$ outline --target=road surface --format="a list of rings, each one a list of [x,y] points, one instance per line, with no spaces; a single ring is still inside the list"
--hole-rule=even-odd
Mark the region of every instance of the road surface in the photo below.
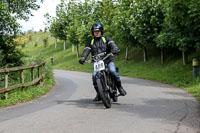
[[[198,133],[200,124],[199,105],[196,99],[182,89],[176,88],[168,85],[146,80],[125,77],[121,77],[122,83],[128,94],[124,97],[119,97],[119,101],[117,103],[113,103],[111,109],[106,109],[101,102],[93,103],[92,100],[95,96],[95,92],[93,88],[90,73],[77,72],[60,70],[54,70],[56,83],[53,89],[46,95],[27,103],[25,103],[9,107],[0,110],[0,133]]]

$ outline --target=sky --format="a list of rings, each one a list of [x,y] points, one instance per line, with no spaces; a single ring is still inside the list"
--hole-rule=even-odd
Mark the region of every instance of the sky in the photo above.
[[[27,22],[23,20],[19,20],[18,22],[20,23],[22,27],[21,29],[22,31],[26,31],[29,30],[34,29],[34,31],[39,31],[40,29],[44,30],[45,26],[44,22],[46,22],[46,18],[45,20],[44,15],[45,14],[48,12],[51,16],[55,16],[56,14],[56,4],[57,6],[60,2],[60,0],[44,0],[43,4],[42,2],[41,4],[38,0],[38,4],[42,7],[36,11],[34,11],[31,13],[35,16],[30,16],[29,20]]]

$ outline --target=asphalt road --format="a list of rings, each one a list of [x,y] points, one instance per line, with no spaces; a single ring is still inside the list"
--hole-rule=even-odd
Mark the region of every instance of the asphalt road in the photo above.
[[[58,70],[54,70],[55,76],[56,84],[52,90],[46,95],[40,98],[27,103],[9,107],[0,110],[0,133],[123,133],[197,133],[199,130],[200,122],[199,105],[196,99],[186,92],[181,89],[173,87],[172,86],[146,80],[125,77],[121,77],[124,88],[128,91],[128,95],[124,97],[119,97],[119,101],[117,103],[113,103],[111,109],[106,109],[101,102],[93,103],[92,100],[95,96],[95,92],[93,88],[90,73],[86,73]]]

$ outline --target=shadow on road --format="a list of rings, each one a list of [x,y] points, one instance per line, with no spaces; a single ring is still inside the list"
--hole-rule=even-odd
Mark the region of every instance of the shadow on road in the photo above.
[[[57,101],[58,104],[70,105],[74,105],[81,108],[94,109],[100,109],[105,108],[102,102],[103,101],[93,102],[92,99],[80,99],[78,100],[73,100],[61,101]],[[111,103],[114,105],[119,105],[119,103]]]

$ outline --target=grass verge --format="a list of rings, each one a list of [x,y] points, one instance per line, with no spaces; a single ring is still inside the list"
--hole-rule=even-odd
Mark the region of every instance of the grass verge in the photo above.
[[[27,87],[26,87],[23,92],[21,88],[19,88],[8,92],[8,98],[9,99],[5,100],[5,94],[0,94],[0,108],[3,108],[11,105],[15,105],[21,103],[26,102],[39,97],[46,94],[52,87],[54,83],[53,79],[52,81],[48,80],[45,80],[43,86],[38,85]]]

